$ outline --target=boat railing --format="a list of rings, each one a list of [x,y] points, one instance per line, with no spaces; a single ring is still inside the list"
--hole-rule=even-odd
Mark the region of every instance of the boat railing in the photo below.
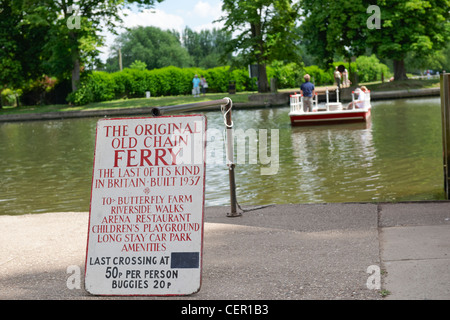
[[[302,94],[299,94],[295,93],[297,94],[290,95],[290,111],[298,113],[299,112],[303,112],[303,98]]]
[[[303,104],[303,95],[301,94],[293,94],[295,95],[290,95],[290,111],[296,113],[307,113],[304,111]],[[318,110],[318,94],[316,93],[314,94],[313,103],[313,110]]]
[[[366,94],[365,92],[365,98],[366,106],[370,106],[371,99],[370,94],[370,90],[367,90]]]
[[[339,100],[339,89],[337,86],[335,93],[336,91],[336,102],[334,103],[330,103],[329,100],[329,91],[327,86],[326,88],[326,99],[325,110],[328,111],[338,111],[342,110],[342,105]]]

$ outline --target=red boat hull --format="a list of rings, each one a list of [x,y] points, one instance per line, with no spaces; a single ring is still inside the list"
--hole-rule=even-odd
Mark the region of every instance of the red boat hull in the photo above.
[[[353,122],[365,122],[370,118],[371,112],[369,108],[368,110],[360,111],[355,110],[350,112],[346,111],[342,112],[313,112],[301,114],[290,114],[291,124],[295,126],[316,125]]]

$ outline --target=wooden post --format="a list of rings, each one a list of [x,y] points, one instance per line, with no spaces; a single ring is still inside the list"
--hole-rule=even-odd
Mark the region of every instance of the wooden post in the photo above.
[[[440,86],[441,104],[442,126],[443,157],[444,186],[447,201],[450,198],[450,178],[449,174],[450,144],[450,73],[440,75]]]
[[[271,93],[277,93],[277,79],[275,78],[271,78],[270,83],[270,89]]]
[[[121,48],[118,49],[119,63],[119,69],[121,72],[123,68],[122,67],[122,59]]]

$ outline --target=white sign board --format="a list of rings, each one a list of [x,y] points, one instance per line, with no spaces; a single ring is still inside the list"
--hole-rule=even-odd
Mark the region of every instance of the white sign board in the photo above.
[[[85,274],[85,288],[90,294],[107,295],[185,295],[194,293],[200,290],[202,258],[205,170],[206,117],[197,115],[150,118],[134,118],[98,120],[93,174]]]

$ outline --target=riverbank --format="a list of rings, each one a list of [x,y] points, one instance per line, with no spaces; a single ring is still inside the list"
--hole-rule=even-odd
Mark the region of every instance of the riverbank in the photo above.
[[[161,98],[119,100],[92,104],[80,107],[72,107],[65,105],[26,107],[7,109],[0,109],[0,122],[28,121],[72,118],[95,117],[138,116],[148,116],[153,107],[165,105],[175,105],[221,99],[228,96],[233,100],[233,109],[243,109],[267,107],[281,107],[289,105],[289,97],[291,94],[298,93],[298,90],[281,90],[277,93],[258,94],[256,93],[240,93],[233,95],[225,94],[209,94],[204,97],[194,98],[185,96],[175,97],[159,97]],[[432,87],[436,84],[424,82],[416,83],[414,81],[405,83],[401,85],[377,84],[373,84],[369,85],[369,89],[374,88],[371,92],[372,101],[391,99],[440,96],[440,87]],[[351,87],[342,89],[339,95],[341,101],[351,101],[351,92],[355,88]],[[326,98],[325,94],[327,87],[319,87],[315,90],[319,93],[319,102],[324,102]],[[336,87],[329,86],[328,89],[330,93],[330,102],[336,99],[335,91]],[[219,110],[219,107],[213,107],[208,110]]]
[[[52,213],[16,216],[0,216],[0,299],[43,300],[102,300],[119,299],[182,300],[176,306],[199,305],[205,300],[340,300],[408,299],[413,300],[450,299],[450,201],[432,202],[301,204],[277,205],[246,212],[241,217],[227,218],[228,207],[207,207],[205,211],[202,287],[198,293],[183,297],[101,297],[91,295],[84,290],[84,267],[89,213]],[[380,282],[375,282],[378,274]]]
[[[393,91],[371,91],[371,101],[386,100],[409,98],[440,96],[440,88],[424,88],[422,89],[392,90]],[[300,92],[293,90],[295,91],[287,91],[275,94],[253,95],[249,96],[250,104],[268,107],[281,106],[285,106],[289,104],[290,95]],[[348,102],[352,101],[352,92],[355,88],[343,88],[339,93],[339,101]],[[318,93],[319,103],[326,102],[326,88],[320,88],[315,91]],[[329,101],[336,101],[337,96],[335,87],[329,87]]]

